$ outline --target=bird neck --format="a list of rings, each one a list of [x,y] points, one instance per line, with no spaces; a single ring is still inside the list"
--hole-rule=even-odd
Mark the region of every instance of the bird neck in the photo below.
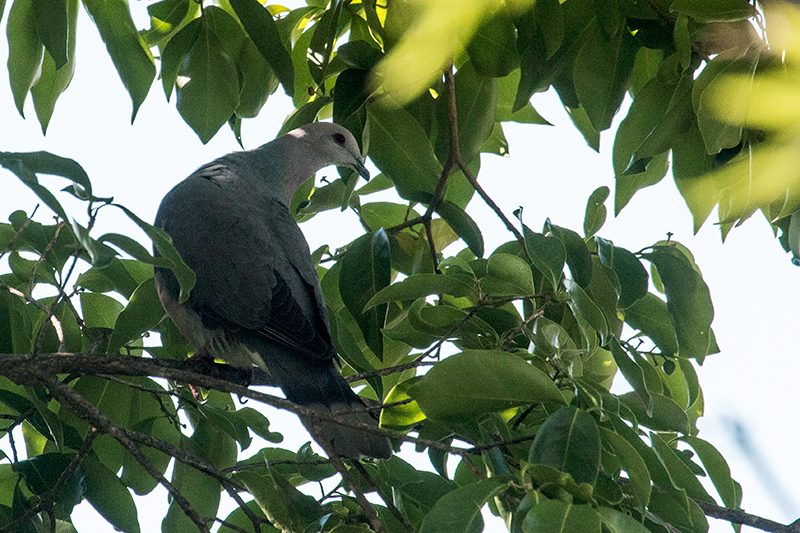
[[[301,138],[284,135],[254,150],[246,152],[248,166],[258,175],[258,180],[269,188],[273,195],[280,190],[280,199],[288,205],[299,187],[304,182],[318,170],[330,164],[322,158],[318,152],[308,147],[306,142]]]

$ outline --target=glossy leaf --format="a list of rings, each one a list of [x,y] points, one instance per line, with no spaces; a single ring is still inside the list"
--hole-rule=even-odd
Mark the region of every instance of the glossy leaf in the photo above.
[[[532,231],[523,224],[523,234],[526,250],[534,266],[545,275],[553,288],[557,287],[560,280],[563,276],[563,270],[566,260],[566,250],[561,240],[553,235],[546,236]]]
[[[370,118],[370,157],[380,170],[392,180],[400,196],[407,199],[419,199],[419,193],[433,193],[441,172],[441,166],[435,156],[427,137],[417,121],[404,108],[392,108],[378,104],[372,104],[367,107]]]
[[[164,48],[160,58],[161,68],[160,75],[165,94],[169,101],[182,63],[193,47],[201,31],[202,23],[201,19],[195,19],[182,28],[170,39]]]
[[[477,350],[470,350],[446,358],[429,370],[422,380],[409,389],[408,394],[417,401],[421,409],[428,417],[453,420],[469,420],[486,413],[501,411],[517,406],[538,402],[549,402],[562,403],[563,399],[551,379],[542,371],[516,356],[504,352]]]
[[[291,58],[280,37],[276,24],[268,10],[256,0],[231,0],[230,3],[243,25],[245,30],[261,54],[268,63],[280,81],[287,95],[294,96],[294,69]]]
[[[28,92],[35,83],[40,70],[44,52],[44,48],[35,29],[35,14],[33,0],[19,0],[12,3],[6,27],[9,48],[8,71],[11,89],[18,112],[24,117],[24,105]]]
[[[369,233],[359,238],[350,245],[342,260],[339,288],[344,304],[359,326],[369,347],[380,360],[383,356],[383,339],[381,331],[385,324],[387,308],[386,304],[374,305],[366,309],[366,305],[379,291],[390,285],[390,252],[388,239],[383,229],[373,234]]]
[[[615,432],[605,428],[601,428],[601,432],[604,439],[610,444],[622,467],[626,472],[630,480],[631,491],[641,505],[647,506],[649,502],[652,488],[650,474],[644,461],[633,446]]]
[[[739,508],[739,503],[736,491],[736,482],[732,479],[730,469],[724,458],[714,446],[706,441],[697,437],[687,436],[680,438],[692,447],[702,462],[705,469],[711,479],[725,506],[729,508]]]
[[[650,396],[652,401],[652,413],[646,410],[641,397],[633,392],[622,394],[620,397],[642,425],[658,431],[675,432],[690,434],[692,430],[688,417],[683,408],[673,400],[659,393],[651,392]]]
[[[598,27],[586,33],[585,40],[575,60],[573,76],[575,83],[575,90],[581,104],[586,111],[592,125],[597,132],[608,129],[624,97],[633,67],[637,44],[628,31],[621,31],[611,38],[606,37]]]
[[[46,496],[68,467],[74,454],[45,453],[26,460],[16,462],[14,468],[25,480],[27,486],[35,495]],[[56,503],[62,506],[68,516],[72,511],[73,507],[79,503],[82,497],[82,485],[85,474],[81,468],[77,468],[70,473],[61,488],[56,495]]]
[[[445,220],[452,229],[467,245],[472,252],[477,257],[482,257],[484,253],[484,243],[482,234],[479,227],[475,222],[464,210],[454,203],[446,200],[441,200],[436,207],[436,212]]]
[[[670,7],[671,11],[685,14],[700,22],[714,22],[743,20],[755,15],[754,7],[746,0],[705,0],[701,2],[697,2],[692,0],[675,0]]]
[[[35,26],[36,32],[55,65],[55,69],[61,69],[68,61],[68,25],[67,4],[66,0],[33,0],[33,6],[35,17]]]
[[[234,112],[239,102],[238,72],[232,59],[225,50],[209,24],[205,23],[200,26],[198,35],[181,66],[178,72],[179,77],[186,79],[185,83],[177,87],[177,108],[183,118],[200,138],[203,143],[207,143],[228,120]]]
[[[574,407],[563,407],[549,417],[537,432],[528,459],[530,463],[549,466],[571,475],[576,482],[594,484],[599,471],[601,445],[598,427],[593,417],[585,411]]]
[[[522,533],[536,533],[542,531],[557,531],[561,533],[601,533],[601,520],[591,506],[564,502],[559,500],[544,499],[538,503],[528,512],[522,525]]]
[[[650,437],[653,447],[669,472],[671,477],[677,486],[686,490],[688,496],[696,500],[701,500],[711,503],[715,503],[712,497],[708,494],[698,478],[678,456],[678,452],[663,439],[660,435],[651,432]]]
[[[654,185],[660,182],[666,174],[668,167],[668,153],[665,152],[656,156],[651,159],[642,159],[630,167],[626,174],[617,176],[616,180],[615,203],[615,214],[618,214],[627,204],[635,193],[640,189]]]
[[[701,276],[692,266],[684,255],[674,247],[657,246],[652,253],[644,254],[645,258],[651,261],[656,267],[663,282],[667,297],[667,308],[675,330],[679,357],[688,358],[703,358],[709,351],[711,335],[710,328],[714,313],[708,288]]]
[[[155,328],[164,316],[160,301],[157,294],[154,279],[150,278],[139,286],[131,297],[127,306],[121,311],[117,317],[107,350],[109,354],[118,353],[121,347],[134,340],[140,338],[142,334]]]
[[[506,76],[518,66],[519,59],[516,50],[516,31],[511,16],[504,7],[500,7],[492,16],[487,18],[480,26],[475,33],[467,48],[467,52],[475,69],[482,75],[496,77]]]
[[[648,533],[651,531],[630,515],[608,507],[598,506],[595,510],[603,524],[611,533]]]
[[[147,95],[156,73],[153,57],[139,33],[131,17],[127,3],[123,0],[83,0],[83,4],[89,13],[98,29],[121,80],[132,100],[133,105],[132,122],[139,108]]]
[[[384,288],[377,293],[365,304],[365,310],[389,302],[405,300],[413,300],[433,294],[446,294],[456,297],[463,297],[476,296],[476,288],[460,277],[421,273],[413,275],[398,282]]]
[[[587,201],[583,227],[584,231],[584,235],[587,239],[593,236],[596,232],[600,230],[605,222],[607,214],[607,210],[604,204],[610,192],[608,186],[600,186],[592,193]]]
[[[588,249],[582,238],[575,232],[569,229],[554,225],[547,218],[545,225],[548,232],[556,236],[563,242],[566,253],[566,263],[569,268],[573,279],[580,287],[585,288],[589,285],[592,277],[592,260]]]
[[[601,344],[605,345],[609,335],[609,330],[607,322],[604,315],[601,310],[578,284],[571,280],[565,280],[564,283],[570,298],[570,304],[573,312],[587,322],[597,333],[601,340]]]
[[[140,530],[136,506],[129,490],[114,473],[94,457],[88,456],[83,461],[81,467],[85,475],[84,483],[85,489],[85,497],[91,504],[115,529],[128,533],[138,533]]]
[[[420,527],[420,533],[480,533],[484,526],[481,510],[488,500],[502,491],[507,487],[505,481],[498,477],[493,477],[474,484],[464,486],[447,493],[438,500],[429,513],[425,517]]]
[[[620,284],[619,299],[619,309],[626,309],[642,298],[647,294],[649,278],[647,272],[639,259],[631,252],[623,248],[617,247],[599,237],[594,237],[598,247],[598,255],[603,264],[613,269],[616,274]]]
[[[426,418],[425,414],[421,411],[418,405],[414,400],[409,403],[389,407],[381,410],[380,419],[380,425],[383,427],[399,427],[401,428],[411,426],[420,422]],[[422,378],[420,376],[409,380],[403,381],[394,387],[384,399],[384,403],[388,404],[405,400],[410,400],[411,398],[408,394],[408,390]]]
[[[312,498],[300,492],[289,484],[287,480],[273,469],[269,468],[268,476],[246,471],[237,472],[234,478],[244,484],[253,495],[260,508],[270,520],[270,522],[287,531],[303,531],[317,519],[325,514],[321,506]]]

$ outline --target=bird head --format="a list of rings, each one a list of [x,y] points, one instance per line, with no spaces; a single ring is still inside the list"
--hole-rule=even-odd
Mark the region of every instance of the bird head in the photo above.
[[[353,169],[366,180],[369,180],[370,175],[364,164],[357,142],[352,134],[346,129],[340,125],[328,122],[316,122],[300,127],[287,133],[307,144],[311,150],[318,158],[326,163]]]

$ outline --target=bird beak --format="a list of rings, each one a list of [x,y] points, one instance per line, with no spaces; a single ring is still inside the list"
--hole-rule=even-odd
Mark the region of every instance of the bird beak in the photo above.
[[[357,171],[359,175],[363,177],[368,182],[370,178],[370,174],[365,166],[364,162],[360,157],[356,156],[355,158],[355,162],[352,168]]]

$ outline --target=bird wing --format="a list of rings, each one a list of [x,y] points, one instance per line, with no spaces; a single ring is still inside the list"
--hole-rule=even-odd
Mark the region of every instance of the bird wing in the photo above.
[[[257,334],[276,344],[316,358],[329,359],[336,356],[330,337],[325,305],[315,268],[304,236],[284,204],[273,197],[263,195],[249,187],[224,164],[216,162],[201,168],[170,192],[163,201],[155,223],[171,235],[176,248],[196,276],[196,284],[187,303],[203,320],[204,326],[210,329],[223,328],[234,334]],[[177,299],[178,287],[167,287]]]

